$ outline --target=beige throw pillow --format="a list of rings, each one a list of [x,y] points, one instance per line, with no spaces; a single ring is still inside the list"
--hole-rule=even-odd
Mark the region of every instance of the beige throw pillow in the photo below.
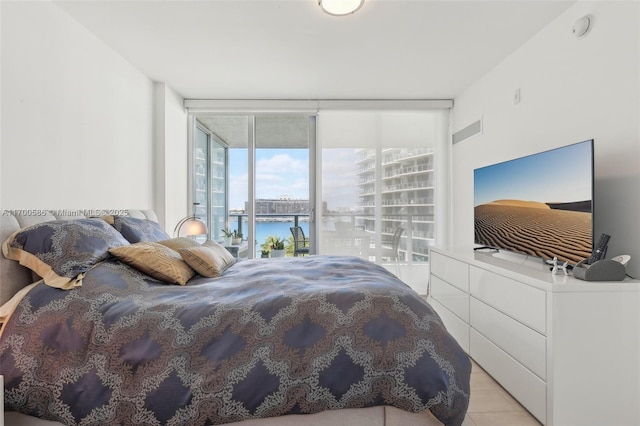
[[[179,253],[189,266],[201,275],[205,277],[219,277],[226,268],[230,266],[235,262],[235,258],[221,245],[213,241],[208,241],[199,246],[178,249]]]
[[[174,238],[160,241],[156,242],[177,251],[181,248],[186,248],[190,247],[199,246],[200,244],[192,238],[184,237],[178,237]]]
[[[176,251],[161,244],[153,242],[141,242],[130,245],[114,248],[109,250],[110,253],[123,262],[152,277],[165,282],[184,285],[195,273]]]

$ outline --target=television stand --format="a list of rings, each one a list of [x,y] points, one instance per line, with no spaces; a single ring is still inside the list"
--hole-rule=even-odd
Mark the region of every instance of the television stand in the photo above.
[[[615,282],[586,282],[569,275],[552,275],[547,266],[540,261],[519,263],[500,258],[493,254],[464,249],[448,250],[432,247],[430,251],[430,303],[440,316],[447,329],[470,356],[545,426],[584,425],[639,425],[640,377],[640,281],[631,279]]]

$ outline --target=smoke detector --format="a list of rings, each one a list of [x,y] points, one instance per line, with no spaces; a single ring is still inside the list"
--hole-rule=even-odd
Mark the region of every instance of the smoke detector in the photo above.
[[[593,18],[591,15],[587,15],[575,21],[574,26],[573,24],[572,31],[573,35],[577,38],[581,38],[585,36],[590,30],[592,26]]]

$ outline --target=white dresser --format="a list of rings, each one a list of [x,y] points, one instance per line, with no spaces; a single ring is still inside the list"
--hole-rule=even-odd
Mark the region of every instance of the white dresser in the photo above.
[[[471,357],[546,426],[640,426],[640,281],[611,282],[586,282],[562,275],[553,275],[540,259],[527,259],[523,256],[498,253],[474,253],[471,248],[446,250],[431,248],[430,302],[442,318],[447,328]]]

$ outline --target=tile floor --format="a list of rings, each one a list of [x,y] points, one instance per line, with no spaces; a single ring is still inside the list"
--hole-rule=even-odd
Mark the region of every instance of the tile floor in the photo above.
[[[541,424],[508,393],[481,368],[476,363],[472,361],[472,369],[470,385],[471,389],[471,394],[469,408],[463,426],[540,426]]]

